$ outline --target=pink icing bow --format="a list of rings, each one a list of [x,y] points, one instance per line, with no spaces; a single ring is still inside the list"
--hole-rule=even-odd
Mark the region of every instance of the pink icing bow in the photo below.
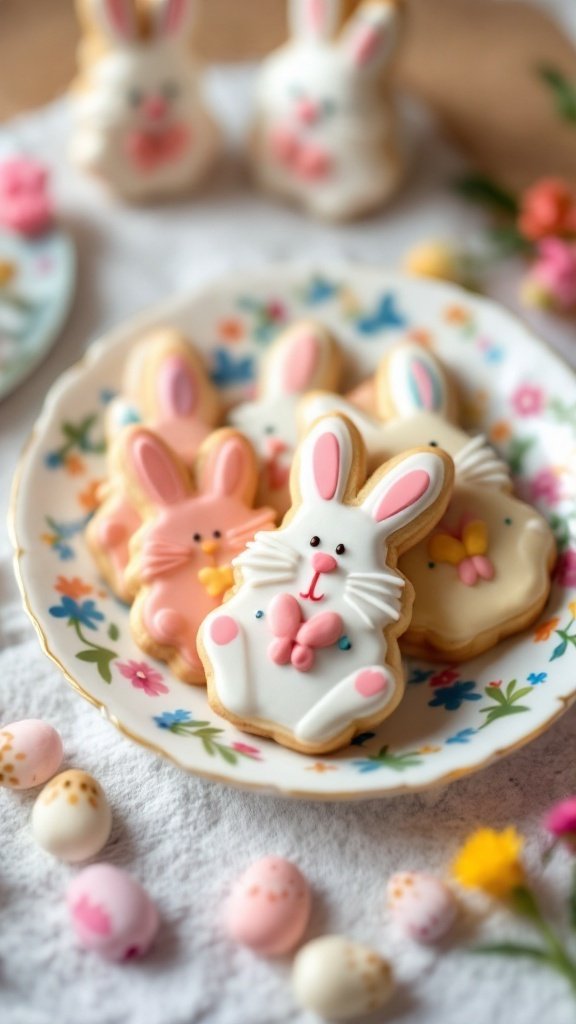
[[[128,154],[140,170],[144,172],[154,171],[163,164],[176,161],[188,147],[190,140],[190,133],[187,127],[181,124],[177,124],[160,131],[141,130],[132,132],[127,138],[126,147]]]
[[[327,177],[331,169],[331,160],[329,154],[317,143],[304,141],[290,127],[280,127],[271,132],[271,145],[272,153],[280,163],[293,172],[296,176],[305,180],[319,180]]]
[[[315,648],[323,648],[331,646],[337,642],[343,631],[343,621],[338,613],[325,611],[318,613],[304,623],[301,607],[295,597],[287,593],[277,595],[269,605],[269,623],[275,638],[268,647],[268,655],[273,662],[278,665],[292,664],[298,671],[305,672],[312,668],[315,660]]]

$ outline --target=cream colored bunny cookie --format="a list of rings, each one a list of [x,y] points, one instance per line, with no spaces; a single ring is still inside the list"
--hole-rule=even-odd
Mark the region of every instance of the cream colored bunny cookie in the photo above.
[[[205,176],[221,148],[220,133],[204,104],[199,66],[188,48],[193,0],[76,0],[79,16],[84,33],[79,52],[80,75],[73,93],[73,131],[70,151],[72,160],[82,169],[97,176],[114,192],[128,201],[142,201],[189,191]]]
[[[471,437],[454,423],[457,416],[456,392],[441,362],[428,350],[411,342],[394,345],[381,363],[376,376],[376,403],[383,421],[363,413],[337,394],[315,393],[303,399],[298,412],[303,429],[321,415],[337,410],[350,416],[366,441],[370,468],[414,445],[425,444],[443,448],[453,457],[456,475],[453,495],[444,518],[437,528],[402,557],[398,566],[413,584],[416,595],[411,623],[401,642],[403,651],[420,656],[458,661],[478,655],[502,639],[526,628],[538,617],[548,598],[556,552],[553,534],[542,516],[535,509],[514,497],[508,468],[481,435]]]
[[[374,727],[393,711],[403,695],[404,683],[397,638],[409,624],[413,589],[396,567],[398,555],[428,533],[442,515],[450,497],[453,474],[452,459],[439,449],[419,448],[402,454],[380,468],[365,484],[365,449],[354,425],[344,417],[333,415],[318,420],[298,448],[291,479],[293,506],[278,531],[258,534],[234,563],[236,587],[222,608],[206,617],[198,636],[198,648],[205,667],[211,707],[246,731],[268,736],[287,746],[308,753],[327,752],[346,745],[357,732]]]
[[[106,420],[107,439],[110,452],[121,433],[128,425],[142,421],[167,443],[188,467],[192,464],[200,446],[218,421],[221,413],[219,398],[208,377],[198,354],[188,340],[179,332],[171,328],[159,328],[141,339],[133,348],[124,369],[121,396],[113,400],[108,408]],[[86,530],[87,543],[103,577],[119,598],[128,602],[132,596],[124,573],[129,559],[129,541],[141,522],[139,512],[127,495],[123,479],[110,470],[111,462],[109,458],[109,477],[100,492],[101,503]]]
[[[282,517],[290,505],[289,476],[297,439],[296,409],[301,396],[312,388],[337,388],[340,380],[342,361],[340,348],[325,328],[315,321],[298,321],[292,325],[272,344],[263,361],[256,398],[233,408],[228,417],[229,423],[240,430],[250,439],[260,458],[261,465],[258,498],[262,504],[272,505]]]
[[[233,585],[232,558],[241,553],[256,531],[272,529],[275,518],[273,509],[253,507],[257,481],[257,459],[249,442],[236,431],[225,428],[212,433],[198,451],[192,472],[156,434],[141,426],[132,426],[122,433],[113,450],[114,473],[123,479],[124,490],[143,523],[129,544],[131,556],[126,578],[135,597],[130,616],[131,629],[136,642],[150,655],[168,662],[172,670],[186,682],[204,684],[204,672],[196,650],[196,635],[201,622],[208,613],[220,605],[226,592]]]
[[[255,175],[264,188],[298,204],[319,217],[335,221],[357,217],[385,203],[399,184],[404,169],[390,72],[401,32],[403,0],[364,0],[335,38],[340,19],[341,0],[288,0],[291,39],[264,61],[258,78],[251,154]]]

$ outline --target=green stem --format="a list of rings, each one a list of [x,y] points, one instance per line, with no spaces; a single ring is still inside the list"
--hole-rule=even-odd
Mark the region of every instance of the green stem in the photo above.
[[[71,625],[72,624],[79,639],[88,646],[96,650],[102,650],[102,646],[99,644],[91,641],[86,637],[82,633],[78,620],[72,619],[70,621]]]
[[[549,964],[567,979],[574,993],[576,994],[576,965],[566,951],[560,939],[542,915],[533,893],[526,887],[521,886],[514,890],[512,896],[515,909],[524,916],[528,917],[534,924],[544,940],[549,956]]]

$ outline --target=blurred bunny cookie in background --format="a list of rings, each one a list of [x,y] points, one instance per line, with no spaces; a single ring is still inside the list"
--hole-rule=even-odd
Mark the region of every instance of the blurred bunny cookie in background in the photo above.
[[[308,753],[328,752],[346,745],[357,732],[373,728],[392,712],[403,695],[404,681],[397,639],[409,624],[413,589],[396,567],[398,555],[428,533],[444,513],[450,497],[453,475],[452,459],[440,449],[422,448],[409,451],[386,463],[365,483],[365,451],[359,433],[347,418],[333,414],[315,422],[297,450],[291,480],[293,506],[278,531],[258,534],[234,562],[236,587],[222,608],[210,614],[201,626],[197,645],[205,666],[209,701],[214,710],[248,732],[269,736],[288,747]]]
[[[73,132],[70,152],[73,162],[82,169],[98,177],[115,193],[125,200],[139,202],[191,191],[206,174],[221,149],[221,133],[203,101],[201,70],[189,47],[193,0],[95,0],[76,0],[79,17],[84,34],[79,51],[79,75],[73,86]]]
[[[257,398],[232,408],[227,421],[248,437],[260,458],[260,478],[258,497],[260,503],[270,505],[282,516],[290,506],[289,476],[297,440],[296,412],[298,403],[303,394],[313,388],[336,389],[340,382],[342,363],[341,350],[326,328],[314,321],[305,320],[294,323],[277,338],[265,355],[259,378]]]
[[[363,215],[385,203],[398,186],[404,171],[392,78],[393,66],[403,19],[403,0],[364,0],[337,35],[341,9],[340,0],[289,0],[290,40],[264,60],[257,85],[256,106],[251,152],[255,175],[263,187],[299,205],[320,218],[336,222]]]
[[[257,530],[273,529],[275,519],[273,509],[253,507],[257,481],[257,460],[250,443],[236,431],[226,428],[214,432],[200,448],[191,474],[179,457],[154,433],[141,426],[133,426],[123,433],[113,450],[114,472],[123,478],[125,490],[144,523],[131,540],[127,578],[135,597],[130,619],[134,639],[145,652],[168,663],[175,674],[186,682],[204,684],[204,671],[196,650],[196,634],[204,617],[220,605],[226,592],[233,585],[232,558],[242,552]]]
[[[393,345],[380,364],[374,381],[378,419],[361,411],[337,394],[317,393],[304,397],[298,410],[303,431],[318,417],[336,410],[352,419],[367,445],[369,465],[372,469],[413,445],[425,444],[444,449],[455,461],[455,487],[445,517],[429,537],[424,538],[400,559],[399,568],[413,584],[416,594],[411,623],[402,640],[402,651],[421,657],[457,661],[477,656],[503,639],[528,627],[540,614],[548,598],[556,552],[554,536],[543,516],[534,508],[513,496],[509,469],[481,435],[472,437],[456,424],[458,416],[457,391],[441,361],[429,350],[411,341]]]
[[[121,395],[112,400],[107,410],[106,423],[107,444],[110,452],[124,430],[131,424],[143,422],[168,444],[187,466],[192,464],[200,446],[218,422],[221,414],[220,400],[207,375],[199,355],[189,341],[174,328],[158,328],[142,338],[132,349],[124,369]],[[100,489],[100,505],[86,528],[87,543],[103,577],[118,597],[128,602],[132,596],[124,574],[129,558],[129,541],[141,522],[138,510],[127,494],[122,477],[109,470],[109,476]]]

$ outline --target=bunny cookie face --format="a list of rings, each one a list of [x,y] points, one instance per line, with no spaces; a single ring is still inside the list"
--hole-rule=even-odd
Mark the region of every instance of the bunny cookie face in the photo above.
[[[214,160],[219,143],[214,123],[204,108],[201,96],[198,71],[188,51],[188,39],[191,17],[191,0],[157,0],[142,13],[133,0],[78,0],[79,12],[88,32],[81,51],[84,61],[75,103],[76,126],[72,142],[71,156],[78,165],[102,178],[109,186],[127,199],[139,200],[192,188]]]
[[[458,661],[477,655],[502,639],[527,627],[541,612],[548,597],[555,554],[554,536],[542,516],[535,510],[512,496],[509,471],[482,436],[471,437],[446,419],[456,414],[455,394],[440,362],[429,352],[415,344],[402,343],[392,348],[379,367],[376,379],[377,402],[381,415],[396,417],[383,422],[351,408],[340,396],[317,393],[304,399],[299,410],[302,425],[331,410],[337,409],[350,416],[366,441],[372,467],[414,445],[425,444],[444,449],[453,457],[456,475],[453,495],[444,519],[429,537],[423,539],[401,558],[398,566],[416,589],[412,620],[402,640],[402,649],[415,655]]]
[[[168,661],[174,672],[187,682],[200,683],[204,681],[203,670],[196,651],[196,634],[202,619],[220,603],[233,582],[230,560],[242,551],[256,530],[272,528],[275,514],[268,508],[252,509],[256,485],[256,459],[248,441],[235,431],[223,429],[212,434],[200,450],[194,467],[196,483],[195,488],[185,466],[156,435],[142,427],[134,427],[125,433],[115,451],[116,471],[123,477],[126,493],[144,521],[131,543],[131,558],[127,574],[136,597],[131,613],[131,627],[137,643],[152,656]]]
[[[236,406],[229,415],[229,422],[248,437],[260,457],[261,469],[258,499],[261,503],[272,505],[282,517],[290,505],[289,476],[297,439],[296,410],[301,395],[313,387],[338,387],[342,360],[340,350],[325,328],[313,321],[301,321],[294,324],[275,341],[268,352],[261,373],[258,397],[253,401]]]
[[[397,185],[401,171],[396,122],[389,86],[384,89],[383,77],[393,55],[399,34],[400,4],[391,0],[368,0],[359,7],[338,39],[333,39],[340,17],[340,0],[290,0],[291,41],[263,62],[258,88],[253,153],[254,171],[264,186],[300,204],[319,216],[336,221],[360,215],[385,201]]]
[[[125,367],[123,378],[123,395],[110,403],[106,419],[106,431],[110,451],[126,426],[142,420],[180,456],[187,465],[191,465],[200,445],[209,434],[220,413],[220,402],[206,375],[199,357],[188,341],[177,331],[165,328],[146,336],[134,347]],[[132,596],[124,573],[129,559],[129,541],[141,522],[138,512],[125,493],[122,481],[112,475],[102,489],[102,503],[87,527],[87,542],[102,574],[117,595],[127,602]]]
[[[398,551],[405,549],[432,527],[446,508],[452,483],[452,460],[444,453],[425,448],[407,453],[381,468],[359,492],[364,476],[364,455],[361,440],[352,424],[341,416],[329,416],[315,423],[299,448],[293,472],[294,506],[277,532],[258,535],[234,564],[238,571],[238,586],[221,609],[208,615],[199,633],[199,650],[206,669],[210,704],[220,713],[248,731],[268,735],[286,745],[307,752],[329,751],[345,745],[359,729],[371,727],[390,714],[402,697],[403,680],[396,638],[406,627],[410,615],[411,591],[395,568]]]

